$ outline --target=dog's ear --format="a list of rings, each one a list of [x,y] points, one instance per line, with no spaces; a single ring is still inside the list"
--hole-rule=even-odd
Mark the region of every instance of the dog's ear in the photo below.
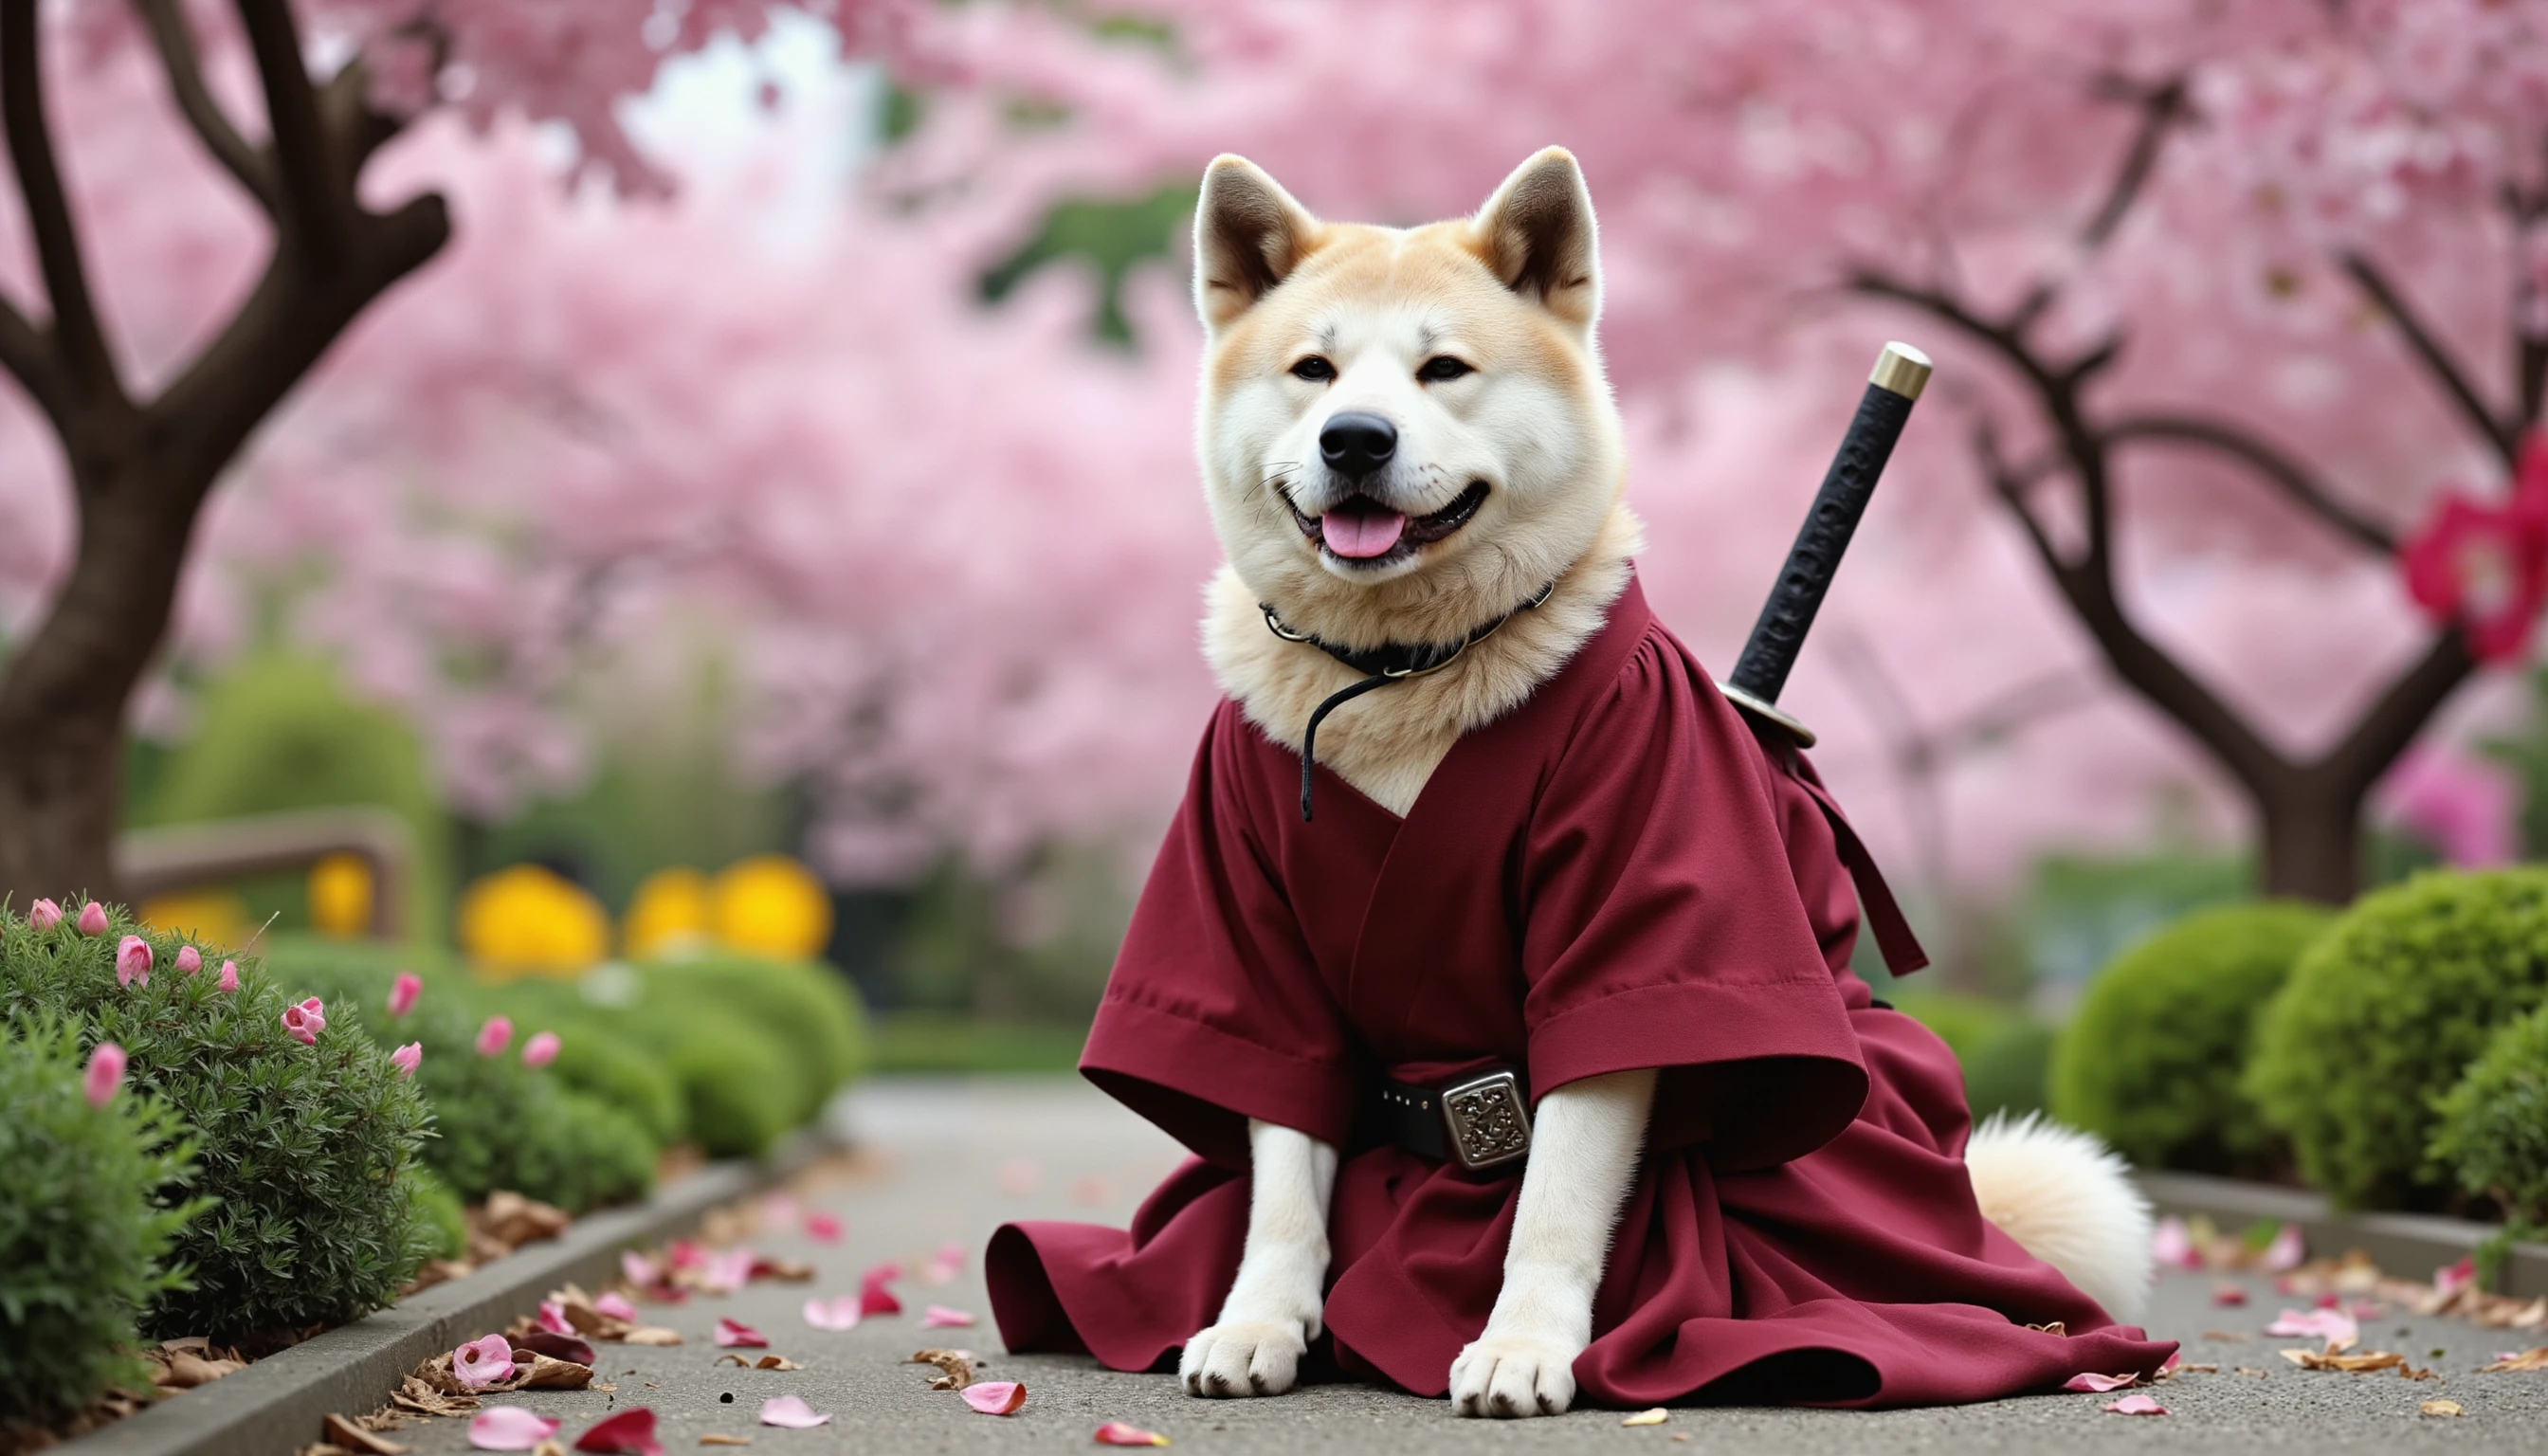
[[[1508,176],[1472,221],[1477,250],[1493,274],[1515,292],[1536,299],[1552,313],[1580,327],[1590,327],[1599,314],[1599,287],[1596,224],[1589,191],[1575,157],[1563,148],[1551,146],[1533,155]]]
[[[1263,170],[1240,156],[1226,153],[1213,160],[1205,175],[1195,220],[1196,303],[1206,327],[1217,330],[1237,318],[1293,271],[1305,254],[1320,224]]]

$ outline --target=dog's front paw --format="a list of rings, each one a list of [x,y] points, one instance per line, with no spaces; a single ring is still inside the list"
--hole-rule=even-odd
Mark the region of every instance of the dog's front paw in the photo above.
[[[1506,1418],[1562,1413],[1568,1410],[1576,1391],[1571,1365],[1578,1351],[1544,1338],[1491,1334],[1469,1344],[1456,1359],[1450,1374],[1450,1398],[1458,1415]]]
[[[1288,1321],[1240,1320],[1219,1323],[1195,1334],[1185,1345],[1180,1364],[1180,1376],[1189,1394],[1211,1398],[1236,1398],[1277,1395],[1292,1389],[1307,1342],[1301,1325]]]

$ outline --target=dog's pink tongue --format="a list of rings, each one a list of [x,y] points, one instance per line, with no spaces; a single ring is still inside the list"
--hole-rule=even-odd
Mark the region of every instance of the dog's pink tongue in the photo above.
[[[1397,544],[1407,521],[1404,515],[1393,511],[1348,512],[1332,511],[1320,517],[1321,538],[1326,546],[1338,556],[1350,559],[1367,559],[1385,554]]]

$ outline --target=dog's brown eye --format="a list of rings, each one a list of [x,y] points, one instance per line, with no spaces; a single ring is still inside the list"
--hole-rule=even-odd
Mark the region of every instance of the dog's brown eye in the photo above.
[[[1418,369],[1416,378],[1425,383],[1445,382],[1458,379],[1474,371],[1471,366],[1461,360],[1445,354],[1428,358]]]
[[[1293,365],[1290,372],[1296,377],[1304,380],[1318,382],[1330,380],[1335,377],[1336,372],[1331,362],[1320,356],[1312,355],[1302,358]]]

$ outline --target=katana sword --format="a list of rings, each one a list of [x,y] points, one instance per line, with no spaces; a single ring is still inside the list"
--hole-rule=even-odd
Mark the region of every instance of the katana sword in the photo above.
[[[1836,570],[1912,409],[1933,370],[1929,357],[1910,345],[1895,340],[1884,345],[1853,418],[1731,676],[1718,684],[1722,693],[1757,725],[1772,725],[1792,737],[1798,747],[1812,747],[1816,737],[1805,725],[1775,705]]]

